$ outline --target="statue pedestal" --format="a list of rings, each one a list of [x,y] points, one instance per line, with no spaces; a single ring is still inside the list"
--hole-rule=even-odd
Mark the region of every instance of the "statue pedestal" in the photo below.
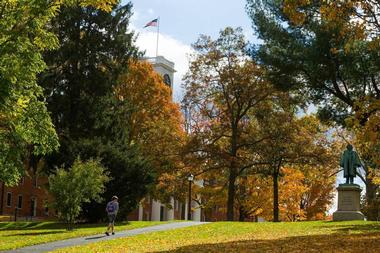
[[[362,220],[364,220],[364,215],[360,211],[360,197],[361,189],[359,185],[355,184],[341,184],[337,187],[338,193],[338,207],[337,211],[333,213],[333,220],[336,221]]]

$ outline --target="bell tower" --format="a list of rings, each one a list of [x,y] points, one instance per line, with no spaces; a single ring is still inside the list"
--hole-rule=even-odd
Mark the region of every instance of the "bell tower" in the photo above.
[[[174,73],[176,72],[174,68],[174,62],[172,62],[168,60],[162,56],[159,56],[155,57],[150,57],[145,59],[152,64],[155,71],[162,75],[164,81],[166,85],[168,85],[171,89],[173,92],[173,85]]]

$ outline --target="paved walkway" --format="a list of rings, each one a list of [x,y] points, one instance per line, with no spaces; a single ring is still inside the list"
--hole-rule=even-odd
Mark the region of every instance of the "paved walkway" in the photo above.
[[[110,240],[118,238],[128,237],[140,234],[151,233],[151,232],[162,231],[193,226],[199,225],[206,224],[205,222],[177,222],[175,223],[170,223],[159,225],[130,230],[121,231],[117,231],[116,235],[107,236],[103,234],[99,235],[94,235],[83,237],[75,238],[59,241],[52,242],[44,244],[35,245],[8,251],[2,251],[0,252],[15,253],[34,253],[47,252],[55,250],[61,248],[79,245],[83,245],[95,242]]]

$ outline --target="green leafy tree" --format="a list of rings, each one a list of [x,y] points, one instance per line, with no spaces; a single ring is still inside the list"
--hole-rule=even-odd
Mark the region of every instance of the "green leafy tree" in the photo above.
[[[111,13],[93,8],[76,6],[63,8],[60,13],[52,22],[52,30],[57,33],[60,45],[59,49],[46,52],[44,56],[49,68],[41,74],[39,82],[44,89],[48,108],[52,115],[53,121],[60,139],[61,149],[49,161],[50,167],[64,163],[69,166],[76,157],[76,146],[80,145],[81,139],[91,139],[95,137],[110,137],[103,127],[105,119],[99,119],[108,105],[105,101],[112,93],[120,74],[126,71],[128,67],[128,60],[132,57],[136,57],[140,55],[134,43],[134,33],[128,31],[129,19],[131,15],[131,3],[124,6],[114,6]]]
[[[58,169],[54,175],[49,176],[49,182],[50,192],[54,198],[54,202],[53,206],[58,212],[59,217],[63,219],[68,225],[68,229],[72,229],[72,226],[80,213],[82,204],[90,202],[92,200],[101,201],[100,195],[105,191],[105,184],[110,180],[104,168],[98,160],[89,160],[86,162],[82,162],[81,160],[77,159],[71,168],[67,170],[63,168]]]
[[[23,171],[23,160],[27,160],[32,155],[42,155],[58,148],[57,136],[43,100],[43,91],[36,81],[36,75],[44,70],[46,66],[41,55],[43,51],[58,47],[57,37],[47,29],[49,23],[58,13],[62,6],[67,5],[79,4],[83,6],[89,5],[109,11],[109,5],[115,1],[92,0],[78,1],[68,0],[64,1],[52,0],[38,0],[34,1],[14,0],[2,0],[0,4],[0,180],[10,185],[16,184]]]

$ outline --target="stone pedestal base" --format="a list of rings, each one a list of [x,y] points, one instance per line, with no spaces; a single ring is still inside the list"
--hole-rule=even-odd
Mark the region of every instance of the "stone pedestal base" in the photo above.
[[[336,221],[343,221],[360,220],[364,220],[364,214],[359,211],[337,211],[333,213],[333,220]]]
[[[359,185],[353,184],[341,184],[337,187],[338,193],[338,210],[333,213],[333,220],[336,221],[362,220],[364,220],[364,215],[360,211],[360,195],[361,189]]]

